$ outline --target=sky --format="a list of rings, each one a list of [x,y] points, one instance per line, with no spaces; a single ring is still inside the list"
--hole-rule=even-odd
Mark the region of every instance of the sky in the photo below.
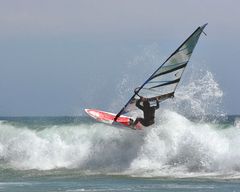
[[[162,62],[199,26],[208,23],[205,31],[208,35],[201,37],[192,57],[190,65],[198,67],[202,64],[205,68],[213,73],[223,92],[223,107],[227,114],[240,114],[239,87],[240,77],[239,73],[240,69],[239,57],[240,49],[240,27],[239,23],[240,17],[240,0],[203,0],[199,1],[187,0],[130,0],[73,0],[69,1],[65,0],[38,1],[32,0],[2,0],[0,6],[0,116],[45,116],[68,115],[81,115],[84,108],[94,108],[109,109],[113,102],[117,103],[117,107],[123,106],[132,93],[131,88],[132,84],[142,84],[147,76],[143,77],[138,74],[143,71],[150,75],[156,68]],[[152,65],[139,66],[136,62],[136,58],[140,58],[148,52],[158,58],[159,63]],[[124,93],[119,93],[118,88],[122,85],[125,75],[137,77],[135,82],[130,82]],[[124,94],[123,98],[119,100],[119,94]],[[129,68],[130,63],[136,66]]]

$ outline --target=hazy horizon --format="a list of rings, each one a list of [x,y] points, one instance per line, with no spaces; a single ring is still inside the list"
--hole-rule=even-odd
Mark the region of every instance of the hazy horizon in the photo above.
[[[12,0],[0,2],[0,50],[1,54],[0,61],[0,116],[51,116],[80,115],[84,108],[95,108],[108,109],[112,107],[116,110],[123,106],[132,93],[132,87],[141,84],[150,73],[157,68],[158,64],[151,64],[137,65],[136,58],[141,57],[142,61],[149,61],[143,55],[151,54],[161,64],[198,26],[209,23],[205,30],[207,35],[201,37],[189,63],[189,68],[199,67],[210,71],[214,76],[224,94],[222,99],[223,109],[227,114],[240,114],[240,105],[238,98],[240,91],[236,83],[240,82],[238,58],[240,40],[239,36],[240,30],[238,23],[240,16],[239,8],[240,2],[236,0],[210,1],[205,0],[197,2],[188,0],[178,1],[159,1],[155,0],[145,1],[141,0],[125,1],[96,0],[70,1],[55,0],[49,1]],[[117,90],[126,75],[135,77],[136,81],[130,83],[123,94],[123,98],[119,99],[121,93]],[[139,75],[143,70],[147,76]]]

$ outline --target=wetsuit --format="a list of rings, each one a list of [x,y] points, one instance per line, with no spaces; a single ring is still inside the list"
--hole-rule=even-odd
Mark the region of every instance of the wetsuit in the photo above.
[[[149,105],[147,106],[143,106],[139,103],[143,100],[139,99],[136,103],[136,106],[143,111],[144,115],[144,118],[137,118],[134,123],[135,126],[139,121],[143,126],[149,126],[153,124],[154,124],[155,114],[155,110],[159,108],[159,103],[156,99],[157,104],[158,105],[154,106],[151,107],[148,101],[147,101]]]

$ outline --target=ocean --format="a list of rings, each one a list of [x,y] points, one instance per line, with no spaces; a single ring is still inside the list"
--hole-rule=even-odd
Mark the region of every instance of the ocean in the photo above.
[[[71,117],[0,117],[0,191],[17,191],[21,192],[60,191],[74,192],[83,191],[167,191],[184,192],[188,191],[235,192],[240,191],[240,116],[229,116],[197,118],[187,117],[174,111],[163,109],[157,112],[156,124],[148,128],[138,131],[125,128],[115,127],[96,122],[87,116]]]

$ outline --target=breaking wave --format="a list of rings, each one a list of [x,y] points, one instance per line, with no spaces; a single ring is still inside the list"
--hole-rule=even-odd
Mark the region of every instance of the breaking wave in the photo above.
[[[238,146],[240,145],[240,128],[230,124],[227,128],[222,128],[219,124],[207,123],[198,123],[190,121],[183,116],[175,112],[167,110],[163,110],[157,123],[156,126],[141,131],[123,130],[98,123],[73,125],[54,126],[40,130],[29,129],[28,127],[16,127],[11,125],[6,122],[1,122],[0,127],[0,157],[1,167],[23,170],[35,169],[40,170],[48,170],[62,168],[82,170],[82,172],[107,174],[119,174],[139,176],[169,176],[178,177],[216,175],[220,175],[224,176],[228,175],[235,176],[240,173],[240,150]]]

